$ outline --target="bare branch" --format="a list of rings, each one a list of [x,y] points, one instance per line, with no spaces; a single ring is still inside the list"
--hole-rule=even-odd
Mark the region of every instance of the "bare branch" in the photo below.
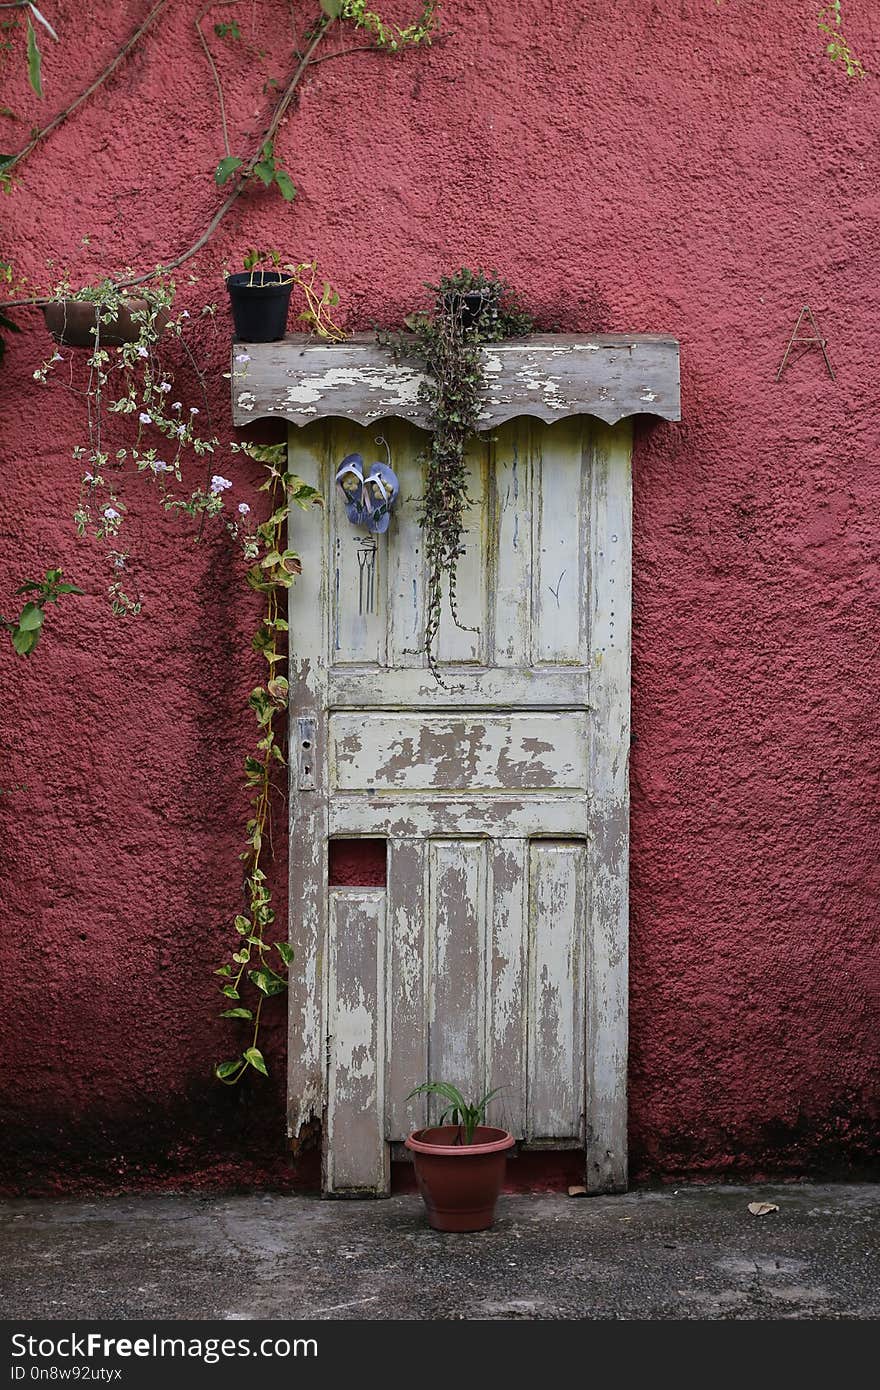
[[[157,0],[145,19],[92,84],[71,103],[60,112],[43,128],[35,132],[29,142],[4,165],[3,174],[7,175],[25,158],[32,152],[34,148],[56,129],[113,74],[123,60],[165,7],[169,0]],[[21,8],[20,4],[0,4],[0,8]]]
[[[310,66],[314,66],[320,63],[352,54],[362,52],[367,52],[378,53],[382,51],[374,44],[368,44],[349,47],[330,53],[312,59]]]
[[[230,156],[231,152],[229,139],[224,95],[221,81],[216,64],[206,39],[201,28],[201,22],[209,10],[214,8],[216,4],[228,5],[236,2],[236,0],[209,0],[199,13],[194,22],[195,28],[201,45],[211,70],[218,96],[225,155]]]

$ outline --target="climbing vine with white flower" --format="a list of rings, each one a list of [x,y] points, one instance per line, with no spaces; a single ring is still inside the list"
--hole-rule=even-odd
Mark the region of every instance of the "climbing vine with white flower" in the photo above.
[[[239,1056],[216,1066],[217,1078],[230,1085],[251,1069],[266,1074],[266,1064],[258,1044],[264,1000],[284,991],[291,951],[285,938],[276,939],[270,880],[266,870],[272,847],[272,810],[276,775],[286,764],[280,732],[287,705],[288,682],[282,673],[287,656],[284,595],[301,569],[298,555],[285,544],[291,507],[308,508],[321,500],[315,490],[287,470],[285,445],[259,446],[230,441],[223,445],[213,430],[204,376],[186,337],[194,321],[187,310],[174,313],[175,285],[161,278],[129,312],[137,333],[132,342],[106,344],[120,307],[121,293],[109,282],[76,293],[96,308],[92,348],[55,351],[33,375],[42,384],[59,379],[83,404],[87,435],[71,452],[81,474],[74,520],[78,534],[100,544],[109,568],[107,595],[115,615],[135,617],[143,605],[137,582],[137,560],[126,541],[126,522],[139,494],[138,477],[145,478],[162,510],[192,524],[192,540],[202,541],[206,524],[230,538],[239,551],[249,586],[264,597],[263,611],[251,645],[268,667],[265,679],[247,696],[256,724],[256,744],[244,761],[245,783],[250,795],[240,910],[234,913],[235,948],[217,972],[225,1005],[222,1016],[246,1024],[248,1035]],[[247,501],[236,501],[234,480],[217,469],[223,455],[244,454],[264,467],[267,476],[260,490],[268,494],[268,518],[257,523]],[[76,589],[53,572],[50,585],[29,609]],[[196,381],[200,405],[190,404],[176,387],[187,375]],[[214,316],[214,305],[207,305],[195,319]],[[320,314],[313,321],[314,332],[325,332]],[[55,291],[61,300],[70,294],[64,284]]]
[[[137,334],[132,341],[108,346],[102,339],[102,328],[108,338],[123,297],[110,281],[70,295],[69,285],[58,285],[53,296],[75,302],[85,300],[95,308],[94,345],[85,352],[74,347],[67,356],[59,347],[33,375],[42,384],[53,374],[84,404],[87,437],[73,447],[72,458],[80,466],[80,489],[74,519],[78,535],[95,539],[103,548],[110,572],[107,593],[116,615],[136,615],[143,606],[137,583],[137,563],[126,542],[129,485],[137,475],[144,475],[155,488],[160,506],[167,512],[193,518],[215,518],[223,511],[222,494],[232,483],[212,471],[211,461],[220,444],[212,429],[203,375],[187,340],[189,311],[174,312],[175,285],[161,277],[143,296],[130,315]],[[176,398],[175,375],[186,364],[197,382],[200,405],[190,404]],[[203,467],[203,480],[196,486],[187,475],[192,462]],[[240,524],[232,519],[227,525],[236,537]],[[210,304],[200,312],[211,317],[216,309]]]

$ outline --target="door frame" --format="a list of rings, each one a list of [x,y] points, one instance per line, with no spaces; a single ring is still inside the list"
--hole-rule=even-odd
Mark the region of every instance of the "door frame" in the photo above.
[[[586,1188],[591,1193],[625,1190],[627,1181],[628,938],[629,932],[629,788],[632,555],[631,418],[610,426],[593,419],[589,445],[592,454],[588,567],[590,604],[590,810],[587,828],[589,897],[586,961]],[[290,973],[288,1047],[288,1134],[296,1147],[315,1125],[325,1123],[327,1050],[324,1021],[327,1016],[326,946],[328,925],[327,882],[327,740],[310,738],[325,710],[327,673],[317,653],[297,647],[296,610],[326,612],[328,577],[321,526],[310,516],[291,520],[291,545],[300,553],[303,571],[290,593],[290,808],[290,858],[289,935],[295,954]],[[307,427],[289,426],[289,468],[311,485],[323,489],[326,432],[318,421]]]

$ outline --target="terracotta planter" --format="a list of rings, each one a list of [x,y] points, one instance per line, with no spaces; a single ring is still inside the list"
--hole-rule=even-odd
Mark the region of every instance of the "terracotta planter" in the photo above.
[[[457,1142],[460,1132],[458,1126],[447,1125],[416,1131],[405,1140],[406,1147],[412,1151],[418,1187],[426,1206],[429,1224],[438,1231],[465,1232],[487,1229],[492,1224],[497,1199],[504,1181],[507,1151],[515,1144],[514,1136],[502,1129],[488,1126],[477,1126],[472,1145]]]
[[[69,299],[51,303],[42,307],[46,325],[56,342],[66,346],[93,347],[95,342],[94,328],[100,327],[100,343],[104,346],[118,346],[138,339],[142,325],[132,320],[132,312],[142,312],[148,308],[146,300],[137,297],[123,300],[114,319],[109,322],[97,322],[101,307],[92,302]],[[158,331],[163,331],[168,322],[168,315],[163,311],[156,315],[155,326]]]

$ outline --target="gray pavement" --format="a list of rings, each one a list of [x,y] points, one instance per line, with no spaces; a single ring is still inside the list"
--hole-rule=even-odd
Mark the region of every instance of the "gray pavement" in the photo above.
[[[551,1195],[502,1197],[493,1229],[473,1235],[440,1235],[427,1228],[420,1199],[411,1195],[370,1202],[330,1202],[290,1195],[124,1197],[89,1200],[11,1200],[0,1203],[0,1300],[5,1318],[436,1319],[866,1319],[880,1316],[880,1185],[700,1186],[582,1199]],[[756,1217],[747,1208],[755,1200],[778,1203],[780,1211]]]

